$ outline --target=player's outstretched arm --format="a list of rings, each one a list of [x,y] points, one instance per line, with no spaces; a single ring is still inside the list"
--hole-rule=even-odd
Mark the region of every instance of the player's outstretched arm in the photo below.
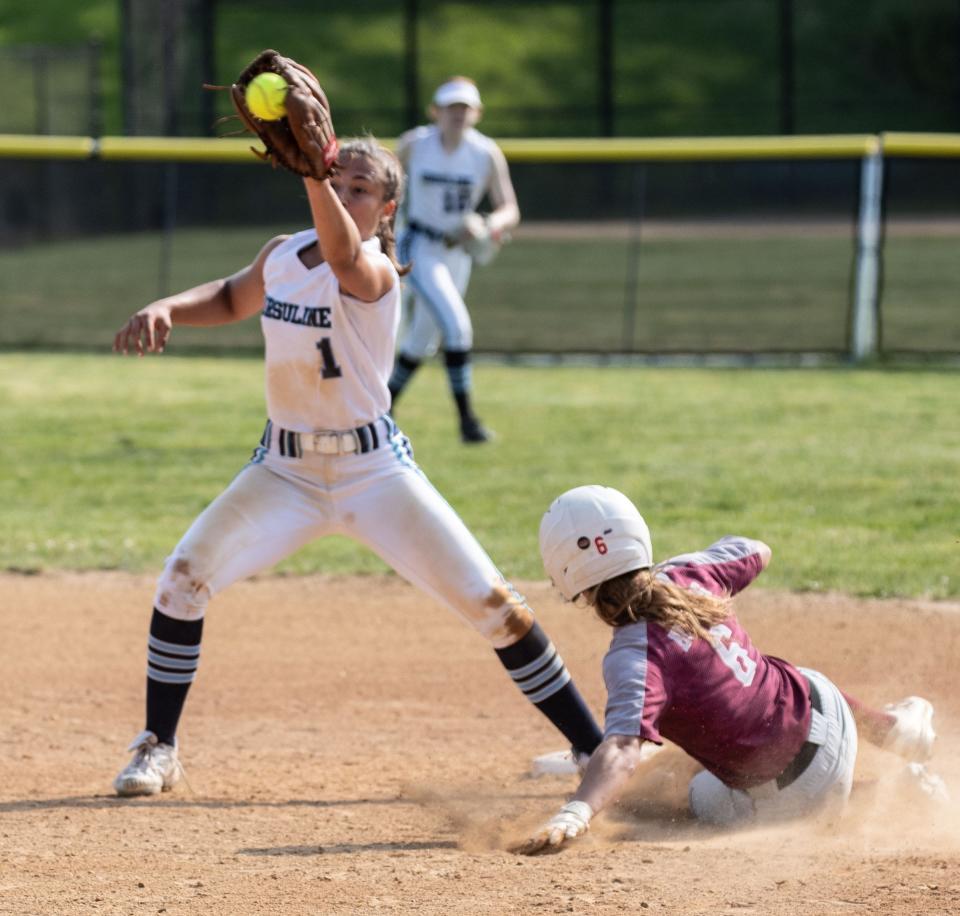
[[[133,314],[115,335],[113,350],[126,355],[132,348],[141,356],[149,352],[163,353],[174,323],[192,326],[214,326],[242,320],[262,310],[264,297],[263,266],[268,255],[286,236],[280,236],[270,240],[261,250],[254,262],[231,276],[208,282],[169,297],[156,301]]]
[[[357,224],[341,202],[337,188],[347,184],[344,193],[356,196],[366,194],[375,195],[381,191],[369,178],[348,173],[320,181],[310,178],[304,180],[322,255],[336,277],[343,292],[362,301],[373,302],[383,297],[396,281],[395,272],[380,259],[372,260],[362,248],[362,237]],[[386,215],[391,215],[396,203],[391,201]]]
[[[557,814],[537,830],[523,843],[511,850],[519,854],[529,855],[557,851],[567,842],[588,832],[590,819],[621,794],[642,759],[642,739],[638,737],[613,735],[605,739],[594,752],[589,761],[579,788],[570,802],[563,806]]]

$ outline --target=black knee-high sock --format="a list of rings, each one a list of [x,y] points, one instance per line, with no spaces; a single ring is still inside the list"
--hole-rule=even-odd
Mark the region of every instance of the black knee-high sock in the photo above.
[[[197,670],[204,619],[186,621],[169,617],[154,608],[150,626],[148,650],[146,701],[146,728],[155,733],[161,743],[174,744],[177,727],[188,692]]]
[[[416,360],[401,353],[397,357],[388,385],[392,400],[395,402],[421,364],[421,360]]]
[[[472,369],[470,359],[471,355],[470,351],[462,351],[446,350],[444,354],[445,365],[451,392],[457,407],[461,422],[465,422],[475,419],[471,402],[472,380]]]
[[[514,645],[495,651],[516,684],[532,703],[550,719],[578,752],[592,753],[602,740],[602,734],[594,718],[572,680],[561,658],[542,628],[535,622],[530,631]]]

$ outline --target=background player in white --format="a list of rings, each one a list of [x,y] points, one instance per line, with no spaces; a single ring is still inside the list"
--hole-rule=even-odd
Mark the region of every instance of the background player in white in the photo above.
[[[145,730],[132,742],[133,760],[114,780],[120,795],[155,794],[178,780],[176,729],[186,696],[197,669],[204,615],[210,598],[232,583],[272,565],[314,538],[338,532],[370,546],[397,572],[452,609],[487,639],[519,688],[583,754],[595,749],[601,735],[557,652],[518,593],[505,580],[454,511],[415,465],[408,441],[390,418],[388,383],[399,319],[399,276],[393,250],[393,217],[404,179],[397,159],[368,139],[343,145],[334,178],[305,181],[314,227],[267,242],[253,263],[227,278],[216,280],[153,303],[132,316],[114,338],[115,351],[162,352],[173,325],[221,325],[259,314],[265,341],[268,421],[258,449],[226,490],[196,519],[168,559],[157,586],[148,642]]]
[[[608,487],[584,486],[566,492],[553,502],[540,524],[540,548],[546,571],[567,600],[582,598],[614,632],[602,667],[608,695],[603,742],[589,761],[574,799],[517,850],[533,854],[585,833],[592,816],[619,796],[642,757],[642,742],[671,740],[704,767],[689,784],[689,804],[699,820],[718,825],[801,815],[847,799],[851,789],[859,731],[867,740],[911,760],[907,773],[928,796],[945,798],[944,784],[921,765],[933,751],[932,705],[916,696],[881,711],[868,707],[842,692],[822,674],[758,652],[738,620],[729,600],[753,581],[768,564],[772,552],[763,542],[728,535],[702,551],[678,556],[654,566],[648,526],[628,497]]]
[[[396,151],[408,174],[408,184],[399,243],[400,259],[413,265],[405,284],[405,307],[408,320],[388,387],[395,402],[423,361],[442,347],[450,389],[457,406],[462,440],[466,443],[486,442],[492,435],[477,418],[471,401],[473,328],[465,300],[473,259],[463,245],[488,234],[496,242],[520,222],[520,214],[506,159],[497,144],[474,128],[483,112],[479,92],[472,80],[458,75],[444,82],[435,92],[430,112],[435,124],[415,128],[400,137]],[[476,211],[486,194],[494,208],[484,221],[476,219]]]

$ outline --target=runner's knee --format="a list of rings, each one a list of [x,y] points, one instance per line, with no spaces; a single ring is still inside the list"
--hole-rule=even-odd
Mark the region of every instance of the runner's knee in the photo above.
[[[754,810],[751,798],[745,793],[731,788],[707,770],[703,770],[693,777],[689,785],[688,794],[690,808],[695,817],[702,822],[716,826],[731,826],[745,822],[753,818]]]

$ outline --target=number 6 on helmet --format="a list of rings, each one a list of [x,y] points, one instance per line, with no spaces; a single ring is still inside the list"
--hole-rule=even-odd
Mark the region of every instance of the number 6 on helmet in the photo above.
[[[565,598],[572,600],[585,590],[623,573],[653,566],[652,547],[648,526],[632,502],[623,494],[612,488],[596,485],[589,485],[571,489],[554,500],[542,519],[539,532],[540,552],[546,572]]]

